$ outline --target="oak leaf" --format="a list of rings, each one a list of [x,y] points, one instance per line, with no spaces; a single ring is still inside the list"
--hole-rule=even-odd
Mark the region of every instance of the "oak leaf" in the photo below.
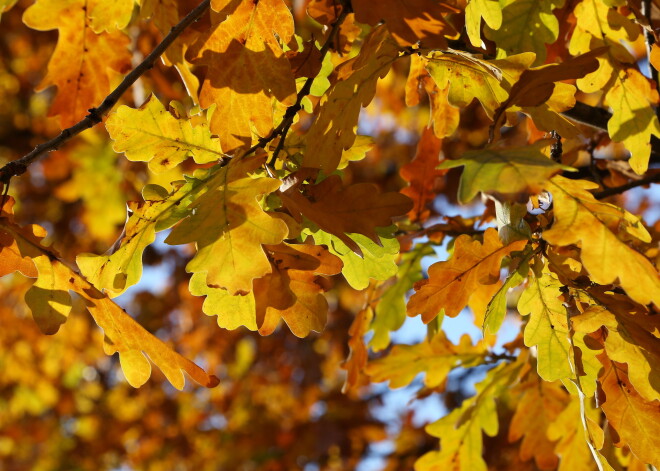
[[[456,107],[464,108],[475,99],[479,100],[488,116],[492,118],[496,109],[507,99],[509,89],[517,81],[524,70],[528,69],[534,59],[534,53],[526,53],[507,57],[506,59],[487,61],[476,56],[456,51],[432,52],[426,59],[426,67],[439,89],[444,89],[448,87],[448,103]]]
[[[503,11],[502,7],[498,1],[488,0],[470,0],[465,9],[465,16],[466,30],[471,44],[476,47],[481,47],[482,43],[481,36],[481,24],[482,18],[488,26],[494,30],[498,30],[502,27],[503,15]],[[507,22],[503,26],[507,28]],[[515,51],[518,52],[525,52],[523,51]]]
[[[620,295],[600,293],[594,293],[598,305],[591,306],[580,315],[572,318],[571,321],[576,332],[589,333],[594,332],[602,327],[606,328],[608,333],[605,338],[604,345],[607,356],[613,361],[627,364],[630,381],[641,396],[649,401],[660,400],[660,330],[660,321],[655,316],[649,315],[641,307],[630,302],[624,297]]]
[[[350,391],[357,392],[360,386],[369,382],[365,377],[365,368],[367,365],[369,355],[367,346],[364,338],[368,331],[374,315],[373,309],[369,306],[357,313],[348,331],[349,337],[348,343],[349,349],[349,355],[341,367],[346,370],[346,378],[341,391],[345,394]]]
[[[613,205],[596,200],[588,190],[597,188],[596,184],[582,180],[571,180],[556,175],[545,188],[552,193],[554,208],[554,222],[550,230],[544,231],[543,238],[552,244],[562,246],[576,244],[581,247],[581,261],[594,282],[604,285],[618,282],[632,299],[642,304],[653,303],[660,307],[660,276],[651,262],[624,242],[632,238],[646,242],[650,241],[650,236],[639,219],[624,210]]]
[[[286,223],[270,215],[261,208],[258,198],[275,191],[279,186],[279,180],[263,177],[252,178],[247,172],[254,171],[262,163],[265,156],[233,160],[226,166],[215,170],[205,184],[206,192],[196,196],[188,208],[188,217],[177,224],[164,242],[173,245],[196,242],[197,252],[186,268],[189,272],[207,272],[206,285],[227,289],[231,294],[251,292],[253,280],[271,272],[271,266],[261,244],[278,244],[288,235]]]
[[[440,438],[441,451],[431,451],[422,456],[415,464],[415,471],[484,471],[488,469],[483,457],[483,434],[493,437],[497,435],[499,428],[497,409],[495,399],[505,393],[506,389],[516,380],[521,367],[518,363],[502,364],[489,371],[486,378],[476,385],[477,395],[469,399],[464,400],[461,406],[432,424],[426,426],[426,430],[430,435]]]
[[[381,0],[376,9],[370,0],[353,0],[352,5],[357,21],[375,26],[383,20],[394,38],[403,46],[410,46],[420,42],[424,47],[437,48],[444,48],[448,45],[446,38],[455,38],[459,35],[452,25],[444,17],[449,13],[456,13],[460,11],[450,2],[427,0]]]
[[[86,116],[90,107],[103,101],[109,93],[112,80],[131,67],[131,58],[128,48],[130,40],[125,34],[117,30],[97,34],[92,28],[92,23],[86,12],[93,11],[97,1],[75,0],[40,0],[25,11],[23,21],[31,28],[42,31],[58,29],[59,33],[58,42],[48,65],[48,73],[39,86],[39,91],[55,84],[58,90],[49,113],[50,116],[59,116],[62,129],[71,126]]]
[[[560,383],[554,383],[543,381],[537,377],[533,378],[515,389],[523,393],[518,401],[509,428],[508,438],[511,443],[522,438],[519,451],[521,460],[527,461],[533,458],[540,469],[556,469],[559,460],[555,452],[555,441],[549,437],[549,426],[555,421],[566,406],[569,400],[569,396],[563,389]]]
[[[448,317],[455,317],[467,305],[472,294],[482,286],[496,283],[499,279],[501,262],[503,258],[512,252],[522,250],[526,245],[528,241],[520,240],[504,246],[500,240],[496,229],[488,228],[483,235],[483,243],[473,239],[467,235],[461,235],[455,241],[454,250],[451,260],[434,263],[428,270],[429,278],[418,282],[414,286],[415,292],[408,302],[407,311],[410,316],[421,314],[423,322],[428,323],[433,319],[443,310]]]
[[[147,161],[152,172],[158,173],[176,166],[191,156],[200,164],[221,160],[224,155],[221,151],[217,138],[212,137],[205,120],[194,125],[190,118],[173,116],[173,110],[168,111],[155,96],[151,95],[147,101],[137,110],[123,105],[107,119],[106,126],[111,138],[115,141],[113,147],[116,152],[123,152],[130,161]]]
[[[560,299],[562,285],[551,273],[546,271],[539,275],[535,274],[530,277],[526,288],[519,299],[517,307],[520,314],[524,316],[529,314],[530,318],[524,330],[524,342],[528,347],[537,346],[537,370],[540,377],[547,381],[552,381],[572,377],[572,372],[569,360],[569,352],[570,346],[568,338],[567,312]]]
[[[602,407],[610,426],[615,429],[620,439],[619,446],[627,445],[635,456],[645,463],[649,463],[656,467],[660,466],[660,401],[647,401],[637,393],[630,384],[626,366],[611,360],[603,353],[600,357],[604,367],[600,380],[601,386],[605,396]]]
[[[406,318],[406,295],[413,287],[414,283],[422,279],[421,261],[423,257],[429,256],[434,254],[432,247],[426,244],[419,244],[415,249],[402,255],[396,276],[392,283],[386,281],[383,286],[383,291],[375,310],[375,317],[370,327],[374,333],[369,346],[376,352],[384,349],[390,344],[390,332],[398,330],[403,324]]]
[[[194,363],[175,352],[160,340],[148,332],[106,296],[89,283],[86,279],[62,263],[54,252],[41,244],[40,239],[46,232],[38,226],[21,228],[7,218],[1,218],[0,223],[3,232],[10,233],[15,239],[22,255],[33,259],[39,271],[39,279],[26,294],[26,300],[33,312],[33,316],[45,333],[55,333],[71,311],[72,302],[69,291],[73,291],[83,298],[88,311],[105,334],[104,350],[109,356],[118,351],[122,369],[129,383],[134,387],[138,387],[145,383],[151,374],[151,367],[147,357],[162,371],[174,387],[182,389],[185,381],[183,371],[187,372],[199,385],[213,387],[219,383],[215,376],[209,375]]]
[[[548,143],[540,142],[533,145],[520,148],[486,149],[465,152],[459,159],[443,161],[438,167],[443,169],[464,166],[460,181],[458,193],[458,200],[462,203],[469,203],[480,191],[495,196],[498,200],[525,203],[531,194],[542,192],[551,177],[562,170],[572,170],[571,168],[557,163],[546,156],[541,150]]]
[[[362,253],[357,243],[349,237],[348,233],[362,234],[376,243],[380,244],[376,228],[390,226],[393,218],[404,214],[412,208],[412,201],[401,193],[390,192],[382,194],[375,185],[368,183],[360,183],[347,186],[343,186],[340,175],[332,175],[316,185],[303,185],[298,176],[290,177],[292,184],[279,194],[284,205],[295,218],[300,221],[303,215],[327,233],[333,234],[352,250],[359,254]]]
[[[486,37],[494,42],[497,48],[497,57],[500,58],[523,52],[533,52],[537,55],[533,65],[543,64],[546,56],[546,44],[552,44],[557,40],[559,32],[559,23],[552,10],[564,4],[564,0],[537,1],[533,0],[505,0],[499,3],[501,11],[500,16],[501,27],[493,25],[487,22],[484,32]],[[479,46],[482,44],[476,44],[472,41],[472,45]]]
[[[440,188],[442,176],[446,175],[446,170],[436,170],[441,158],[442,141],[436,137],[431,128],[427,128],[422,132],[414,159],[400,168],[400,175],[410,185],[400,191],[414,202],[414,207],[408,212],[408,216],[411,221],[425,221],[430,216],[430,212],[426,205],[434,199]]]
[[[399,243],[392,233],[394,226],[377,230],[378,244],[360,233],[347,236],[352,243],[356,245],[360,255],[354,250],[345,244],[343,240],[334,235],[321,230],[309,231],[317,244],[326,245],[331,252],[342,260],[343,264],[341,271],[349,285],[355,289],[360,290],[367,288],[370,279],[384,281],[397,273],[396,261],[399,250]]]
[[[424,384],[430,388],[437,388],[442,387],[452,369],[459,367],[470,367],[481,363],[488,352],[484,342],[473,345],[468,335],[463,335],[457,345],[450,342],[441,330],[431,339],[415,345],[395,345],[385,357],[369,362],[365,372],[376,382],[389,381],[390,387],[395,388],[406,386],[420,373],[425,373]]]
[[[254,135],[265,136],[273,129],[273,98],[288,106],[295,103],[296,88],[291,68],[280,43],[288,44],[292,40],[294,32],[293,17],[283,0],[262,0],[258,2],[247,2],[232,0],[214,0],[210,6],[218,13],[212,16],[212,28],[188,49],[186,57],[194,64],[203,65],[208,68],[199,97],[201,105],[206,108],[215,103],[220,105],[213,114],[209,123],[211,131],[219,136],[222,149],[226,152],[251,145]]]

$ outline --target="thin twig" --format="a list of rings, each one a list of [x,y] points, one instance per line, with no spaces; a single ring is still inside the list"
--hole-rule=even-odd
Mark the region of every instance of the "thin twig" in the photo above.
[[[297,113],[302,109],[302,100],[310,93],[312,84],[316,77],[308,77],[302,88],[297,94],[296,102],[292,105],[288,107],[280,124],[267,136],[259,139],[257,143],[249,149],[244,155],[248,155],[260,148],[264,148],[279,135],[280,139],[273,154],[266,166],[272,166],[276,160],[279,153],[283,148],[285,139]],[[341,13],[332,24],[328,37],[320,50],[320,55],[322,61],[333,43],[340,26],[351,11],[345,4]]]
[[[0,169],[0,182],[8,183],[12,177],[21,175],[26,172],[30,164],[52,151],[57,149],[64,143],[83,131],[101,122],[104,115],[110,111],[129,87],[148,70],[152,69],[156,61],[184,30],[203,15],[209,7],[211,0],[204,0],[177,24],[142,62],[126,76],[120,84],[108,95],[98,107],[89,109],[89,114],[76,124],[64,130],[56,137],[35,147],[32,151],[20,158],[10,162]]]
[[[622,193],[630,189],[641,186],[654,183],[660,183],[660,172],[657,172],[639,180],[635,180],[623,185],[615,187],[607,188],[599,192],[594,193],[593,196],[597,199],[602,199],[614,195]]]

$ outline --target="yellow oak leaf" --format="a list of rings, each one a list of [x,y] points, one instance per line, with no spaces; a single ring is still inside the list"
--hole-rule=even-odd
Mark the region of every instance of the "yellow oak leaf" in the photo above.
[[[527,240],[520,240],[504,246],[500,240],[496,229],[488,228],[483,236],[483,243],[473,239],[467,235],[461,235],[455,240],[454,251],[451,260],[435,263],[428,269],[429,278],[418,282],[414,285],[415,292],[410,299],[407,306],[407,312],[410,317],[421,313],[423,322],[427,323],[432,320],[443,310],[448,317],[455,317],[467,305],[472,294],[482,286],[496,283],[499,279],[501,262],[503,258],[512,252],[522,250],[527,244]]]
[[[459,35],[452,25],[444,17],[449,13],[456,13],[460,11],[450,2],[427,0],[381,0],[376,9],[370,0],[354,0],[351,4],[355,13],[357,21],[374,26],[384,21],[392,35],[401,46],[410,46],[420,42],[423,47],[444,48],[448,45],[446,38],[455,38]]]
[[[607,56],[599,58],[600,68],[577,81],[578,88],[587,93],[591,92],[602,91],[617,73],[621,63],[633,64],[635,60],[624,44],[634,42],[640,35],[641,29],[629,18],[622,15],[616,8],[612,8],[603,0],[583,0],[575,6],[574,11],[577,22],[569,44],[569,52],[573,55],[583,54],[603,46],[609,46],[609,51]]]
[[[651,401],[660,399],[660,321],[656,316],[648,315],[644,309],[629,301],[626,297],[610,293],[594,293],[594,297],[599,304],[590,307],[583,313],[571,319],[575,331],[586,333],[594,332],[604,326],[607,330],[608,334],[605,338],[604,344],[607,355],[611,360],[628,365],[628,375],[632,384],[638,393],[645,399]]]
[[[552,193],[554,209],[554,222],[551,229],[543,232],[543,238],[551,244],[562,246],[576,244],[581,247],[581,261],[595,283],[605,285],[617,282],[633,300],[645,305],[651,303],[660,306],[660,278],[657,271],[647,258],[623,242],[633,237],[645,242],[650,241],[650,236],[643,226],[640,220],[626,211],[613,205],[596,200],[588,190],[597,188],[596,184],[582,180],[570,180],[560,176],[554,176],[546,188]]]
[[[296,88],[290,65],[279,42],[287,44],[292,40],[294,32],[293,17],[283,0],[262,0],[258,2],[248,2],[232,0],[214,0],[211,5],[218,15],[212,15],[212,29],[189,48],[186,56],[194,64],[208,66],[199,99],[205,109],[216,103],[218,107],[213,114],[209,124],[211,131],[219,136],[222,148],[227,153],[239,148],[249,147],[253,141],[255,132],[258,136],[266,136],[273,129],[273,98],[288,106],[295,103]]]
[[[651,136],[660,137],[660,123],[656,115],[655,108],[660,100],[657,90],[651,87],[651,82],[635,69],[628,68],[619,70],[613,86],[606,92],[606,101],[613,111],[612,117],[608,122],[608,129],[611,139],[617,142],[622,142],[631,154],[629,162],[633,170],[640,175],[646,173],[651,152]]]
[[[300,177],[304,177],[307,173],[303,173],[298,177],[290,177],[294,183],[279,195],[284,205],[299,222],[303,215],[316,224],[324,231],[336,236],[357,254],[363,254],[358,244],[346,234],[351,233],[363,234],[377,244],[382,245],[376,230],[377,227],[387,227],[391,225],[393,217],[403,215],[412,208],[413,202],[406,196],[395,192],[381,193],[375,185],[368,183],[360,183],[348,186],[344,186],[339,175],[332,175],[316,185],[303,185]]]
[[[206,296],[202,308],[203,312],[210,316],[217,316],[217,322],[220,327],[230,330],[234,330],[241,326],[243,326],[255,332],[258,328],[256,321],[255,301],[252,293],[245,295],[231,295],[226,289],[209,287],[206,283],[206,274],[202,272],[193,273],[189,284],[190,292],[195,296]]]
[[[615,430],[620,440],[619,446],[627,445],[635,456],[645,463],[648,463],[656,467],[660,466],[660,401],[648,401],[641,397],[630,384],[626,366],[611,360],[603,353],[600,357],[604,367],[600,380],[605,397],[601,404],[609,425]]]
[[[488,22],[484,32],[486,37],[494,42],[497,48],[497,57],[501,58],[523,52],[533,52],[537,55],[533,65],[543,64],[546,56],[546,44],[552,44],[557,40],[559,32],[559,23],[552,10],[564,4],[563,0],[538,1],[534,0],[505,0],[500,2],[499,8],[501,9],[500,17],[501,27],[493,25]],[[473,40],[472,45],[481,46],[480,41],[477,45]]]
[[[99,33],[106,31],[120,30],[127,27],[131,19],[136,0],[98,0],[91,10],[89,15],[91,26],[95,33]]]
[[[510,364],[502,364],[489,371],[485,379],[476,385],[477,395],[463,401],[462,405],[437,421],[426,426],[426,432],[433,436],[440,438],[440,451],[431,451],[422,456],[415,464],[415,471],[487,471],[488,468],[483,457],[483,434],[493,437],[497,435],[499,428],[497,409],[495,400],[507,390],[517,379],[521,366],[518,362]]]
[[[49,63],[47,74],[37,89],[42,90],[52,85],[56,85],[58,90],[48,115],[60,117],[60,124],[63,128],[71,126],[86,116],[90,107],[100,103],[109,93],[112,79],[131,68],[131,58],[128,48],[130,41],[127,35],[117,30],[98,34],[94,31],[87,12],[93,11],[97,1],[77,0],[40,0],[25,11],[23,21],[31,28],[42,31],[58,29],[59,35],[57,44]]]
[[[361,107],[368,105],[375,95],[377,80],[385,76],[399,53],[397,44],[393,40],[384,26],[378,26],[368,35],[357,56],[337,66],[337,81],[321,99],[318,116],[307,133],[306,142],[306,149],[303,159],[303,167],[320,168],[328,175],[335,170],[340,162],[343,150],[350,148],[356,140],[356,128]]]
[[[608,49],[603,47],[591,51],[578,57],[568,59],[560,63],[549,64],[525,70],[520,76],[517,82],[511,87],[508,98],[495,112],[493,128],[499,138],[499,130],[506,120],[506,110],[512,106],[527,107],[537,107],[548,101],[553,95],[558,82],[582,77],[591,72],[595,71],[599,66],[597,57],[605,53]],[[571,95],[566,109],[570,108],[570,102],[575,100]]]
[[[474,99],[478,99],[488,116],[492,118],[496,109],[508,98],[508,91],[519,78],[523,71],[529,68],[535,57],[533,53],[525,53],[507,57],[506,59],[487,61],[475,56],[457,51],[431,53],[427,58],[426,67],[439,89],[448,88],[448,102],[455,107],[463,108],[470,104]]]
[[[370,376],[372,381],[378,382],[389,381],[390,388],[398,388],[408,385],[419,373],[425,373],[424,384],[430,388],[437,388],[442,386],[451,370],[458,367],[470,367],[481,363],[488,352],[486,346],[483,342],[473,345],[468,335],[463,335],[457,345],[448,340],[443,332],[439,331],[430,341],[427,339],[421,343],[414,345],[395,345],[385,357],[369,362],[366,369],[366,374]]]
[[[555,381],[573,376],[569,359],[570,344],[568,338],[567,314],[560,298],[562,285],[550,272],[544,272],[540,276],[536,275],[530,276],[528,283],[518,302],[517,308],[521,315],[531,315],[524,331],[524,342],[528,347],[537,346],[537,370],[540,377],[547,381]]]
[[[218,139],[212,137],[205,120],[194,125],[189,118],[175,117],[172,110],[168,111],[155,96],[151,96],[138,110],[123,105],[107,119],[106,126],[111,138],[115,141],[113,147],[116,152],[123,152],[129,160],[149,162],[149,168],[156,173],[162,172],[176,166],[190,156],[199,164],[221,160],[224,155],[221,151]]]
[[[443,161],[437,168],[451,168],[459,166],[464,166],[460,181],[458,193],[458,200],[462,203],[468,203],[480,192],[495,196],[498,200],[523,203],[527,201],[530,195],[541,192],[551,177],[562,170],[574,170],[569,167],[556,163],[545,155],[541,150],[548,143],[543,141],[533,145],[520,148],[486,149],[465,152],[459,159]]]
[[[488,0],[470,0],[465,10],[465,14],[466,30],[471,44],[476,47],[481,47],[482,43],[481,36],[481,20],[483,19],[486,24],[494,30],[498,30],[502,26],[503,16],[502,6],[498,1]],[[507,23],[504,23],[506,29]],[[515,51],[518,52],[526,52],[524,51]]]
[[[195,198],[188,208],[189,216],[178,224],[164,242],[174,245],[196,242],[198,252],[185,268],[190,272],[207,272],[206,282],[209,286],[225,288],[232,294],[251,292],[253,280],[271,272],[271,266],[261,244],[278,244],[288,235],[286,222],[267,213],[259,205],[258,198],[274,191],[279,187],[280,180],[262,177],[253,178],[246,174],[264,161],[262,156],[257,158],[232,160],[230,164],[217,170],[205,185],[207,191]]]
[[[521,396],[517,402],[516,409],[510,423],[508,436],[509,442],[514,442],[522,438],[519,451],[521,460],[528,461],[533,457],[539,469],[556,469],[559,459],[555,452],[555,440],[550,438],[548,431],[551,424],[557,420],[559,415],[565,408],[570,399],[569,394],[562,388],[561,383],[543,381],[533,374],[532,379],[516,388],[516,392],[522,392]]]

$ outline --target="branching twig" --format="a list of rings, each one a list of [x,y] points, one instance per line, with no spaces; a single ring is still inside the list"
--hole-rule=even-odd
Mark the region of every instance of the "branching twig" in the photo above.
[[[10,162],[0,169],[0,182],[7,184],[12,177],[21,175],[26,172],[29,165],[51,151],[58,149],[61,145],[83,131],[92,127],[102,121],[102,117],[112,109],[119,99],[130,86],[149,69],[153,68],[155,62],[185,29],[200,18],[210,6],[210,0],[204,0],[176,25],[170,31],[149,55],[123,79],[121,83],[108,95],[98,107],[90,109],[88,115],[76,124],[64,130],[56,137],[35,147],[32,151],[20,158]]]
[[[615,187],[607,188],[599,192],[594,193],[593,196],[597,199],[602,199],[613,195],[622,193],[630,189],[641,186],[654,183],[660,183],[660,172],[657,172],[639,180],[635,180],[623,185]]]
[[[280,124],[267,136],[259,139],[257,143],[249,149],[244,155],[248,155],[260,148],[264,148],[279,135],[280,139],[267,166],[272,166],[276,160],[279,153],[283,148],[285,139],[297,113],[302,109],[302,100],[310,93],[312,84],[316,77],[309,77],[305,82],[302,88],[297,94],[296,102],[292,105],[288,107]],[[351,11],[345,4],[341,13],[332,24],[328,37],[320,50],[320,56],[322,61],[332,45],[340,26]]]

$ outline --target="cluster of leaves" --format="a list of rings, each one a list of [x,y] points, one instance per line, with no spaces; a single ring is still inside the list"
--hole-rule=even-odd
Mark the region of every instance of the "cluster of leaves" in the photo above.
[[[426,470],[538,469],[633,470],[660,466],[660,331],[659,222],[649,222],[653,192],[638,187],[660,181],[657,73],[660,65],[655,2],[629,0],[414,0],[203,1],[171,0],[0,0],[0,158],[10,163],[1,168],[0,273],[4,300],[0,341],[0,457],[15,465],[44,469],[117,467],[160,468],[184,459],[190,468],[291,469],[311,462],[325,469],[352,469],[386,433],[371,407],[370,383],[388,381],[393,389],[424,377],[416,397],[443,396],[449,411],[420,434],[409,417],[402,423],[386,468]],[[428,325],[425,339],[414,345],[393,344],[391,336],[409,316]],[[470,315],[483,336],[452,342],[442,319]],[[123,376],[135,391],[115,379],[112,363],[97,350],[89,317],[103,330],[105,354],[117,354]],[[473,394],[457,394],[451,377],[462,371],[486,372]],[[204,388],[174,393],[150,380],[152,362],[173,387],[184,389],[184,373]],[[41,427],[41,435],[53,436],[36,455],[25,438]],[[25,321],[21,296],[41,331],[60,340],[43,338]],[[161,289],[129,290],[145,278],[160,278]],[[448,257],[422,270],[422,262],[435,256],[434,248],[448,250]],[[520,330],[502,347],[506,318]],[[59,131],[61,136],[29,153],[29,146]],[[91,449],[92,457],[72,458],[62,450]],[[482,195],[474,218],[460,213]],[[162,62],[149,54],[164,36]],[[232,450],[219,459],[216,447],[225,438]],[[94,127],[118,99],[123,103]],[[624,194],[637,187],[635,200]]]

